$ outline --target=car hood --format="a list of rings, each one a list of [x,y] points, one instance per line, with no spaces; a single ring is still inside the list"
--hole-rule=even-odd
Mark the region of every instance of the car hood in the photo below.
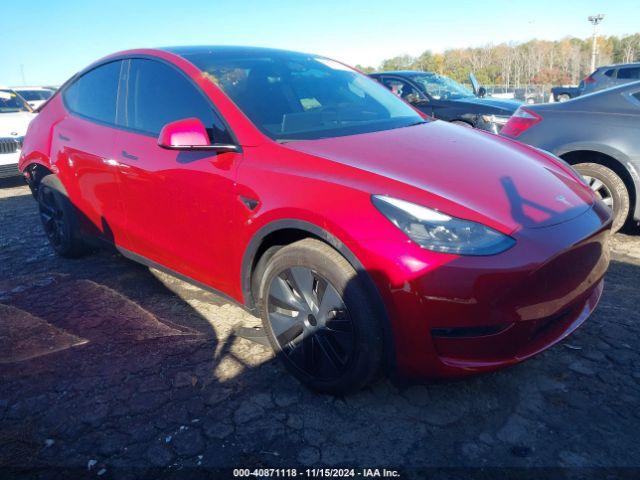
[[[26,134],[27,128],[30,122],[35,116],[35,114],[28,112],[14,112],[10,113],[0,113],[0,137],[24,136]]]
[[[481,98],[479,97],[467,97],[454,100],[456,102],[483,106],[489,109],[486,113],[506,113],[510,115],[520,106],[522,105],[522,102],[515,100],[511,100],[486,97]]]
[[[546,156],[529,148],[493,135],[439,121],[433,121],[421,125],[365,134],[325,139],[287,142],[286,147],[366,171],[419,189],[430,194],[421,201],[428,207],[444,209],[441,205],[453,203],[462,207],[457,211],[475,212],[506,232],[512,232],[521,228],[539,228],[564,222],[581,214],[593,206],[594,198],[590,190]],[[388,191],[372,191],[373,194],[402,195],[402,189],[389,183]],[[445,200],[437,205],[426,204],[433,195]],[[452,210],[444,213],[456,215]]]

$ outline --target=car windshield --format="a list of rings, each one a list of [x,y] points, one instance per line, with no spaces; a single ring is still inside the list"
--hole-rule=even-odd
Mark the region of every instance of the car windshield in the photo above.
[[[428,95],[437,100],[453,100],[470,97],[474,97],[474,93],[470,90],[457,82],[447,77],[442,76],[432,73],[413,76],[412,78]]]
[[[183,56],[198,67],[213,82],[220,87],[261,131],[274,140],[318,139],[399,128],[425,122],[417,112],[376,82],[361,74],[339,63],[325,58],[286,52],[253,52],[236,54],[222,53],[200,53]]]
[[[14,92],[10,90],[0,90],[0,113],[10,113],[22,111],[31,111],[29,107],[23,99]]]
[[[46,100],[52,96],[53,92],[49,90],[43,90],[18,90],[17,93],[21,96],[28,101],[33,101]]]

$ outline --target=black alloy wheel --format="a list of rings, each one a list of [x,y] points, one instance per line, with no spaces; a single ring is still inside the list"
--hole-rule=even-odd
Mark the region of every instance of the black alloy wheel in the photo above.
[[[267,301],[268,314],[274,336],[282,353],[292,365],[309,375],[325,380],[334,380],[344,373],[352,359],[355,346],[355,332],[348,310],[343,300],[334,287],[324,278],[316,272],[307,267],[291,267],[281,272],[272,280]]]
[[[272,348],[287,370],[307,387],[319,392],[342,395],[357,391],[372,381],[380,371],[385,348],[383,327],[384,315],[378,306],[383,304],[377,293],[367,282],[363,272],[358,273],[342,255],[329,245],[315,238],[306,238],[284,246],[271,247],[259,260],[254,273],[254,293],[262,318],[263,327]]]
[[[87,253],[90,249],[83,239],[79,229],[77,215],[73,206],[65,196],[53,188],[46,184],[41,183],[37,188],[37,199],[40,219],[47,239],[57,254],[66,258],[78,258]]]

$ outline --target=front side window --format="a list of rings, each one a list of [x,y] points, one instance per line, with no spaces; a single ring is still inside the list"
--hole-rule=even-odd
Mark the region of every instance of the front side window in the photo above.
[[[157,136],[165,125],[174,121],[192,117],[199,118],[207,128],[211,140],[217,143],[232,143],[230,136],[224,125],[203,96],[182,74],[173,68],[159,61],[143,59],[133,59],[130,66],[128,84],[126,91],[126,108],[123,122],[126,127],[142,132]]]
[[[640,67],[635,67],[631,68],[622,68],[618,70],[618,73],[617,78],[620,79],[640,79]]]
[[[114,125],[115,121],[119,78],[122,61],[116,61],[99,66],[82,75],[64,90],[63,98],[67,107],[71,111],[87,118]]]
[[[474,96],[473,92],[450,78],[433,73],[423,74],[412,77],[413,81],[419,85],[428,95],[437,100],[455,100]]]
[[[221,52],[185,54],[185,58],[193,63],[235,103],[263,133],[275,140],[314,139],[347,135],[402,127],[424,121],[415,111],[375,81],[337,62],[324,58],[286,52],[275,52],[239,54]]]
[[[420,101],[422,97],[417,89],[407,82],[403,80],[396,78],[384,78],[382,81],[383,83],[392,93],[410,103],[416,103]]]
[[[29,112],[31,109],[21,97],[15,92],[11,90],[0,90],[0,113],[13,113],[23,111]]]

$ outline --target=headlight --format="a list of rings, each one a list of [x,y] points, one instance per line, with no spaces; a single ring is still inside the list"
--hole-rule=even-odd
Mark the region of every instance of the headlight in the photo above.
[[[491,115],[482,115],[481,117],[485,123],[489,123],[498,125],[502,125],[501,126],[506,124],[510,117],[511,116]]]
[[[440,252],[464,255],[493,255],[504,251],[516,244],[514,239],[482,224],[449,216],[440,212],[412,203],[388,196],[374,195],[372,199],[373,204],[397,227],[401,230],[412,240],[424,248]]]

